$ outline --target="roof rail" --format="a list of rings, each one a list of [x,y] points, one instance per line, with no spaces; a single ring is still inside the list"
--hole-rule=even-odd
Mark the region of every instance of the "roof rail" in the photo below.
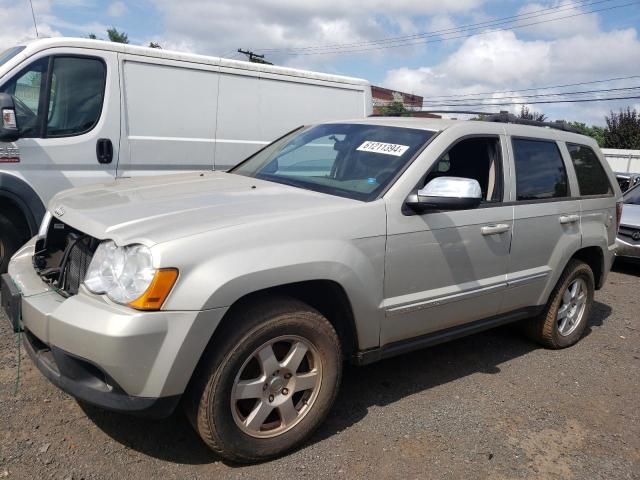
[[[574,133],[581,133],[580,131],[566,124],[565,120],[560,120],[553,122],[548,122],[523,119],[516,116],[506,111],[501,111],[500,113],[489,115],[483,118],[484,121],[492,122],[509,123],[551,128]]]

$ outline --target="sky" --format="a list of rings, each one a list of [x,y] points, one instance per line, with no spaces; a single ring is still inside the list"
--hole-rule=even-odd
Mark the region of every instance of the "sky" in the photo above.
[[[617,89],[640,86],[640,0],[357,0],[137,0],[32,0],[40,36],[86,36],[91,33],[105,39],[107,28],[114,27],[127,33],[132,44],[146,45],[152,40],[167,49],[234,58],[243,58],[236,50],[241,48],[264,54],[274,64],[365,78],[374,84],[424,96],[431,109],[452,101],[441,96],[464,95],[472,99],[509,97],[509,102],[531,102],[535,94],[586,90]],[[531,104],[530,109],[545,113],[551,120],[564,119],[603,126],[607,112],[629,106],[640,111],[640,98],[605,102],[554,104]],[[0,50],[35,37],[29,0],[0,0]],[[538,90],[543,87],[607,80],[635,75],[639,77],[550,90]],[[599,96],[640,96],[640,89],[589,94]],[[519,106],[463,107],[481,111],[518,110]],[[507,90],[518,92],[495,94]]]

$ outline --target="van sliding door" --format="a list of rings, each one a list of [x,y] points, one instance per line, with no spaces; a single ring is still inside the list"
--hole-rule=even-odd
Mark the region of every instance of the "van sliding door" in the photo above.
[[[118,169],[118,176],[133,176],[185,171],[209,170],[213,169],[218,89],[218,67],[128,55],[121,55],[121,82],[123,86],[123,102],[125,113],[122,124],[122,154]]]

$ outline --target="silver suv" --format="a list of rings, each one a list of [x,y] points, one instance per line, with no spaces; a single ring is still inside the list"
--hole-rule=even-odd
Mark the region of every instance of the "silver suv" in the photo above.
[[[60,388],[83,401],[121,412],[166,416],[181,402],[205,444],[229,460],[248,462],[271,458],[299,445],[327,416],[339,386],[343,360],[365,364],[521,319],[530,336],[549,348],[564,348],[577,342],[585,330],[596,290],[602,286],[613,261],[622,194],[594,139],[555,129],[504,123],[410,119],[369,119],[364,121],[322,124],[298,129],[275,141],[227,173],[213,172],[130,180],[62,192],[52,200],[38,235],[16,253],[3,280],[2,303],[16,330],[23,330],[26,349],[42,373]]]

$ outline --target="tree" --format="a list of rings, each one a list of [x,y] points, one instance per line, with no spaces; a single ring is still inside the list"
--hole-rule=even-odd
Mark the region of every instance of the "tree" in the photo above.
[[[129,42],[128,35],[124,32],[120,32],[114,27],[107,30],[107,34],[110,41],[117,43],[119,43],[128,44]]]
[[[640,116],[636,110],[629,107],[625,110],[622,110],[618,113],[611,111],[610,115],[605,117],[607,126],[604,132],[604,147],[608,148],[627,149],[640,149]]]
[[[521,119],[536,121],[541,122],[545,121],[547,118],[545,114],[533,111],[530,111],[528,107],[523,105],[520,112],[518,116]]]
[[[87,38],[92,39],[97,39],[97,37],[94,33],[90,33],[87,37]]]
[[[566,125],[576,130],[580,133],[584,135],[589,136],[595,139],[600,147],[604,147],[605,142],[604,137],[605,133],[605,129],[603,127],[593,126],[588,126],[584,123],[580,122],[568,122]]]
[[[162,49],[161,45],[158,43],[151,41],[148,46],[149,48]]]
[[[395,101],[390,104],[382,107],[379,109],[380,115],[385,116],[411,116],[411,111],[406,108],[403,103],[398,101]]]

